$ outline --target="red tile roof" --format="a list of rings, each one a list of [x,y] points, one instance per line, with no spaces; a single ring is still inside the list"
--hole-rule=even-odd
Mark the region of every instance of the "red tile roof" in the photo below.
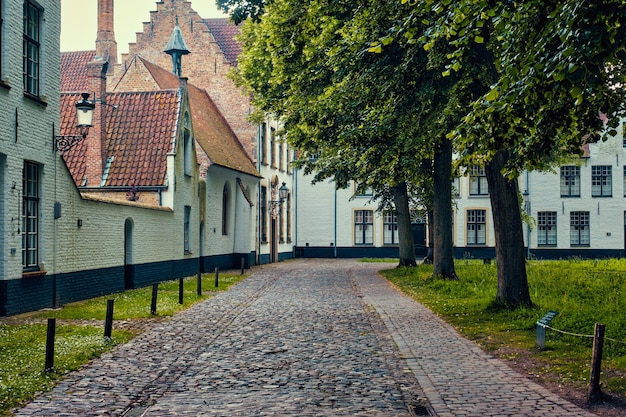
[[[84,91],[85,87],[89,85],[88,78],[88,74],[86,65],[94,59],[95,55],[95,50],[91,51],[65,52],[61,52],[61,79],[60,92],[79,92]]]
[[[251,175],[260,177],[260,175],[232,129],[207,92],[191,84],[188,84],[189,99],[194,135],[195,139],[207,155],[211,163]],[[179,85],[179,79],[172,73],[139,57],[138,57],[161,88],[171,89]]]
[[[107,102],[118,105],[116,110],[109,111],[107,117],[107,155],[114,158],[110,166],[106,186],[153,186],[166,184],[167,154],[172,152],[177,130],[178,117],[180,112],[180,96],[177,90],[163,90],[152,92],[124,92],[107,94]]]
[[[228,18],[211,18],[203,20],[215,39],[218,45],[231,65],[236,66],[238,57],[241,52],[241,44],[236,40],[236,36],[240,33],[240,28],[229,20]]]
[[[113,158],[109,168],[107,180],[105,186],[160,186],[166,184],[167,154],[171,153],[177,129],[180,101],[180,96],[177,90],[164,90],[151,92],[127,92],[107,94],[107,102],[119,106],[107,112],[107,145],[106,154],[108,158]],[[86,172],[86,157],[87,141],[83,141],[64,153],[63,157],[77,186],[81,186]],[[74,103],[80,98],[79,94],[61,94],[61,117],[60,134],[65,135],[76,134]]]

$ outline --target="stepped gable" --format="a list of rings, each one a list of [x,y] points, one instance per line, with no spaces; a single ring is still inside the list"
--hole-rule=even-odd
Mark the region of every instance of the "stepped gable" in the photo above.
[[[89,75],[87,69],[87,64],[93,60],[96,54],[95,50],[90,51],[61,52],[61,63],[60,92],[84,92],[85,86],[89,85]]]
[[[208,161],[201,161],[201,173],[205,173],[208,165],[217,165],[250,175],[260,177],[254,165],[232,129],[216,105],[206,91],[188,83],[189,101],[195,140],[197,144],[208,157]],[[138,58],[160,88],[167,89],[175,88],[179,83],[178,77],[162,68],[141,58]]]
[[[150,20],[143,23],[142,31],[136,33],[136,41],[129,44],[128,53],[122,55],[121,64],[116,66],[114,77],[109,77],[109,86],[115,86],[128,70],[138,62],[134,58],[138,56],[162,68],[172,68],[171,58],[163,52],[175,26],[177,16],[180,29],[190,54],[185,56],[181,75],[188,78],[189,82],[207,91],[227,121],[251,159],[256,162],[257,154],[256,143],[258,132],[258,126],[248,120],[252,105],[249,94],[239,88],[228,78],[228,74],[237,62],[236,58],[237,54],[236,42],[233,37],[238,28],[233,25],[229,26],[225,20],[213,22],[209,19],[205,20],[193,10],[189,1],[178,0],[156,1],[156,10],[150,12]],[[216,35],[210,31],[209,25],[216,30]]]
[[[234,66],[236,66],[238,58],[242,50],[241,45],[236,39],[236,37],[240,32],[240,27],[231,22],[228,18],[210,18],[208,19],[204,19],[204,21],[227,60]]]

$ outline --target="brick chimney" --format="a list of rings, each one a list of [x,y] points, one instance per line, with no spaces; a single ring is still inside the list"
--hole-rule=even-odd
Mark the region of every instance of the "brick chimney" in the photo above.
[[[114,0],[98,0],[97,21],[98,29],[96,43],[96,56],[101,58],[109,63],[108,70],[111,73],[117,63],[117,44],[115,40],[114,29]]]
[[[106,101],[106,75],[109,63],[97,56],[95,59],[87,64],[87,69],[89,77],[88,91],[91,95],[88,100],[97,100],[93,117],[93,126],[90,130],[86,140],[87,149],[85,155],[87,183],[85,185],[89,187],[99,187],[101,181],[104,168],[107,158],[106,133],[106,123],[107,107],[104,102]]]

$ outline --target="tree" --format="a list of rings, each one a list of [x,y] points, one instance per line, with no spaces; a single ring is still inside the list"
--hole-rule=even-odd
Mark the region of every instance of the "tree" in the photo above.
[[[401,264],[414,265],[415,259],[409,217],[407,184],[415,182],[422,159],[432,157],[432,139],[440,114],[437,108],[441,94],[434,86],[433,73],[427,70],[426,54],[422,51],[391,44],[385,54],[367,53],[372,39],[380,36],[404,12],[398,3],[338,1],[330,2],[319,0],[304,3],[294,0],[276,0],[266,6],[266,12],[258,23],[245,22],[242,32],[243,52],[239,59],[237,83],[247,87],[253,93],[255,107],[261,112],[276,115],[284,125],[284,135],[288,141],[303,153],[298,163],[305,173],[315,173],[315,181],[332,178],[339,187],[347,186],[351,180],[382,193],[386,188],[393,189],[400,224]]]
[[[626,3],[614,0],[596,2],[556,1],[495,2],[480,0],[463,0],[454,2],[443,1],[411,2],[412,12],[401,23],[407,27],[406,36],[420,48],[432,51],[442,41],[454,48],[441,68],[444,75],[477,71],[492,74],[495,81],[488,87],[475,89],[480,96],[459,125],[450,135],[463,151],[462,160],[465,164],[480,163],[485,164],[493,210],[498,274],[498,292],[496,300],[511,307],[531,305],[525,268],[522,234],[522,222],[516,178],[524,170],[547,170],[565,155],[579,152],[583,143],[596,140],[617,126],[619,116],[624,114],[623,99],[625,45]],[[608,117],[608,130],[599,114]],[[416,42],[415,33],[422,35]]]
[[[262,14],[263,14],[265,6],[269,1],[267,0],[216,0],[216,4],[221,11],[230,15],[230,17],[233,21],[237,25],[249,18],[255,21],[259,21]]]

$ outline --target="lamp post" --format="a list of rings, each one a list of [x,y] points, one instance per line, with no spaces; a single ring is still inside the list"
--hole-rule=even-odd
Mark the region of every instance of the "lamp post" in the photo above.
[[[95,106],[95,101],[89,101],[88,99],[90,95],[89,93],[82,93],[81,95],[82,99],[75,103],[77,124],[76,125],[79,131],[80,135],[59,135],[55,136],[55,149],[60,152],[65,152],[78,143],[85,139],[91,127],[93,126],[93,117]]]
[[[272,185],[271,190],[271,200],[269,201],[270,205],[270,213],[272,218],[276,218],[278,215],[280,207],[284,200],[286,200],[288,195],[289,191],[284,181],[281,186],[278,190],[278,201],[276,198],[276,192],[277,184]]]

